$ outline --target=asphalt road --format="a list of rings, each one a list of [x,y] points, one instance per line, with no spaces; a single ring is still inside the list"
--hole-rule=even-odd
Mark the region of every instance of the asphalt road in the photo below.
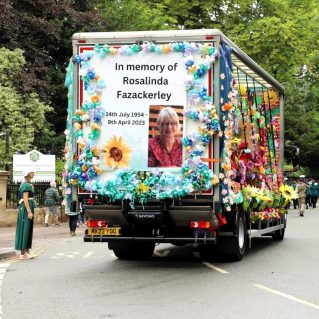
[[[308,209],[304,218],[299,217],[296,211],[290,211],[285,239],[277,243],[270,238],[258,238],[252,241],[252,247],[241,262],[227,262],[219,260],[204,263],[197,255],[192,246],[177,247],[162,244],[157,247],[152,259],[148,261],[119,261],[107,248],[107,244],[91,243],[83,243],[80,236],[73,238],[62,238],[53,243],[37,258],[33,260],[12,262],[0,265],[0,272],[2,319],[30,318],[34,319],[41,318],[126,318],[131,319],[184,318],[210,318],[281,318],[319,318],[319,210]]]

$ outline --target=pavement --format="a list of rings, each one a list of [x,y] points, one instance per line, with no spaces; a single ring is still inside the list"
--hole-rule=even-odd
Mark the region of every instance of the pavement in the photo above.
[[[70,236],[69,226],[68,223],[63,223],[58,226],[50,225],[49,227],[45,227],[41,225],[35,225],[33,233],[33,241],[31,253],[34,255],[40,254],[39,253],[44,250],[57,240],[61,238],[65,238]],[[16,227],[14,226],[12,227],[0,227],[0,260],[2,261],[6,259],[14,259],[18,257],[19,251],[14,250],[14,246]],[[79,229],[77,229],[77,234],[80,235]],[[79,228],[82,230],[85,228]]]

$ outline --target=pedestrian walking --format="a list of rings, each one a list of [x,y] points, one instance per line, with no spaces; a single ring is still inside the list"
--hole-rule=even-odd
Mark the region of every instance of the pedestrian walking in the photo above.
[[[78,210],[77,212],[76,202],[72,202],[71,208],[66,207],[66,209],[65,214],[68,216],[69,220],[70,235],[73,236],[75,236],[75,231],[77,226],[77,222],[79,214]]]
[[[299,198],[298,197],[299,212],[300,216],[304,216],[306,200],[306,194],[307,186],[305,182],[305,177],[306,176],[302,175],[300,176],[300,180],[297,185],[296,190],[298,194]]]
[[[45,222],[44,226],[47,227],[49,226],[48,222],[50,214],[52,217],[52,223],[56,225],[54,226],[58,226],[60,225],[58,221],[58,210],[60,203],[60,196],[58,191],[56,187],[57,187],[55,180],[50,182],[50,187],[45,191],[44,198],[45,198],[44,202],[46,213],[45,218]]]
[[[298,207],[298,199],[293,199],[293,203],[294,209],[297,209]],[[294,180],[291,186],[292,186],[293,189],[296,190],[297,182]]]
[[[314,180],[312,180],[312,181],[309,188],[310,192],[311,200],[311,206],[314,208],[316,208],[317,198],[318,200],[319,187],[317,182],[316,184]]]
[[[84,206],[82,201],[80,201],[79,204],[79,213],[77,223],[77,227],[84,227],[85,225],[85,217],[84,219],[85,211]]]
[[[311,208],[311,197],[310,186],[311,182],[307,182],[306,197],[305,204],[306,202],[306,208],[307,210],[310,206]]]
[[[30,253],[30,249],[32,248],[33,230],[34,215],[35,207],[35,202],[33,197],[35,193],[34,188],[31,181],[34,177],[34,170],[29,171],[24,173],[24,180],[21,184],[19,190],[21,197],[19,203],[17,224],[16,228],[15,247],[16,250],[20,250],[21,252],[19,259],[24,260],[34,258]]]

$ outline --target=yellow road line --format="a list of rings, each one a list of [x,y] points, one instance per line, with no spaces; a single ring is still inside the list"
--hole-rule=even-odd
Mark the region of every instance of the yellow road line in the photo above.
[[[261,289],[269,292],[280,296],[296,302],[319,310],[319,305],[317,305],[315,304],[304,300],[287,294],[281,292],[258,284],[254,284],[254,286]]]

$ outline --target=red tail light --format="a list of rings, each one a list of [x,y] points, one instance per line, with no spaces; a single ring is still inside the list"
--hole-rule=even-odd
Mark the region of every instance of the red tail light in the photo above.
[[[194,221],[190,222],[190,228],[195,229],[208,229],[212,227],[210,226],[212,226],[210,222],[206,221]]]
[[[87,226],[91,228],[105,227],[107,226],[107,222],[105,221],[89,220],[87,222]]]

